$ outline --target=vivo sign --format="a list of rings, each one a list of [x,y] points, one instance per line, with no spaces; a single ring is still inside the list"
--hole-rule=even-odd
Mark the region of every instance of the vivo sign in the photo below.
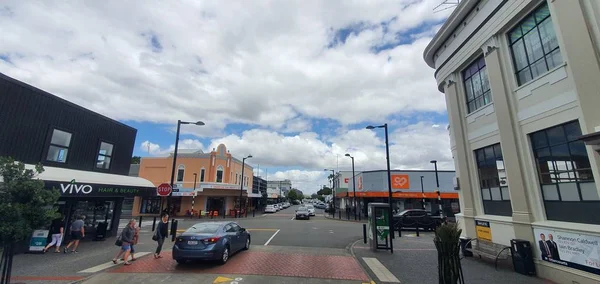
[[[92,192],[92,186],[90,185],[79,185],[72,183],[68,183],[70,184],[60,184],[63,193],[73,194],[73,193],[77,194],[81,193],[86,194],[88,194]]]

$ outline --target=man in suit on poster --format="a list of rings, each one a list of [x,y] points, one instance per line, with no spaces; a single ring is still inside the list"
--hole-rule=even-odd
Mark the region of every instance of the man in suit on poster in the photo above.
[[[544,233],[540,234],[540,239],[538,242],[542,256],[542,258],[546,257],[547,258],[552,258],[552,256],[550,248],[547,242],[546,241]]]
[[[548,234],[548,236],[549,240],[545,242],[547,243],[550,250],[551,256],[552,259],[556,260],[560,260],[559,252],[558,250],[558,246],[556,242],[554,242],[552,234]]]

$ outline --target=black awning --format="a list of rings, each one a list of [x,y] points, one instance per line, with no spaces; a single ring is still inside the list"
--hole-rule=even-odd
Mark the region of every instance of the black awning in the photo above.
[[[102,184],[73,182],[53,181],[44,181],[45,187],[50,189],[53,188],[57,189],[60,193],[62,197],[123,197],[146,196],[157,196],[157,192],[155,187],[128,186],[129,185]]]

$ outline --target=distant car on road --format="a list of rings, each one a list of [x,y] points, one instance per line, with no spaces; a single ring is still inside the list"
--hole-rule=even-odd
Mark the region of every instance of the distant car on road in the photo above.
[[[303,219],[310,220],[310,215],[309,211],[307,207],[301,206],[296,211],[296,220]]]
[[[314,207],[318,209],[326,209],[326,205],[323,203],[317,203],[319,204],[315,204]]]
[[[315,207],[311,204],[310,204],[306,206],[307,210],[308,208],[309,216],[315,216]]]
[[[276,213],[277,211],[276,207],[274,206],[276,205],[267,205],[265,208],[265,213]]]
[[[426,230],[434,230],[445,221],[439,216],[433,215],[429,212],[423,209],[409,209],[401,212],[397,214],[393,215],[394,226],[397,230],[399,227],[414,228],[418,227]]]
[[[288,208],[292,205],[290,203],[286,202],[284,203],[283,204],[283,208]]]
[[[251,242],[251,237],[248,231],[234,222],[205,222],[195,224],[177,237],[172,252],[172,258],[182,265],[189,260],[216,260],[222,264],[226,263],[231,255],[241,250],[248,250]]]

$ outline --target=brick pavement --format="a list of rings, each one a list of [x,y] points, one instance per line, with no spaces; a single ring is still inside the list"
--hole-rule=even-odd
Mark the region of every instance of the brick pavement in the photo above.
[[[156,260],[150,257],[146,257],[129,266],[122,266],[110,271],[112,273],[174,273],[231,274],[264,275],[329,279],[369,281],[369,279],[357,261],[351,256],[295,254],[258,251],[244,251],[233,256],[226,265],[202,264],[193,264],[179,265],[172,259],[169,252],[164,252],[164,258]]]

